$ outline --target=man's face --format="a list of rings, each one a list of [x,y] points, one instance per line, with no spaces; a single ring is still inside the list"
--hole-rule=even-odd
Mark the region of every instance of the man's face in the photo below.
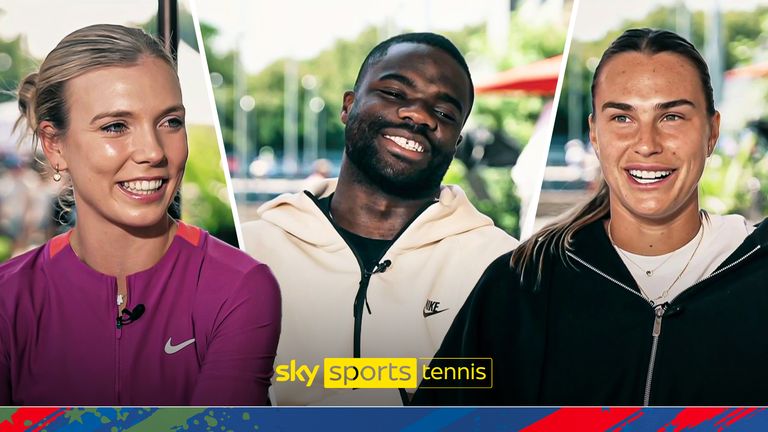
[[[385,56],[372,64],[360,82],[357,91],[345,93],[341,118],[346,127],[345,133],[346,141],[345,148],[347,157],[371,182],[389,194],[404,198],[424,198],[436,192],[461,140],[460,132],[470,108],[470,84],[466,74],[453,58],[442,50],[424,44],[402,43],[391,46]]]
[[[643,219],[665,221],[693,208],[698,209],[697,187],[707,158],[717,142],[719,126],[719,112],[712,116],[707,113],[705,95],[697,70],[689,60],[678,54],[666,52],[653,55],[635,52],[617,54],[602,69],[595,86],[595,111],[590,117],[590,138],[599,158],[604,177],[610,189],[611,209]]]

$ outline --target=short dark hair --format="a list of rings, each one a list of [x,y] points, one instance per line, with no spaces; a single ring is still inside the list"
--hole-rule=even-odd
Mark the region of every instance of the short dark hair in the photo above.
[[[439,49],[446,53],[455,60],[465,73],[469,81],[470,99],[470,110],[474,99],[474,87],[470,71],[465,59],[457,47],[448,39],[441,35],[429,32],[418,32],[401,34],[390,38],[376,45],[369,53],[364,60],[361,66],[354,84],[354,90],[357,91],[361,81],[371,67],[388,54],[388,50],[391,46],[404,43],[412,43],[425,45]]]
[[[595,111],[595,92],[596,82],[605,63],[618,54],[626,52],[636,52],[654,54],[669,52],[683,56],[691,62],[698,72],[705,96],[707,113],[711,116],[715,114],[713,90],[707,64],[693,44],[676,33],[666,30],[640,28],[627,30],[615,40],[611,44],[603,54],[594,73],[591,86],[592,102],[592,110]]]

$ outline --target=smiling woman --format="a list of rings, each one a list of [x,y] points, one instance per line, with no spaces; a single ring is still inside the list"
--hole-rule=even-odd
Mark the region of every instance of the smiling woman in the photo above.
[[[149,227],[167,224],[167,210],[180,184],[187,156],[186,133],[184,126],[184,108],[176,74],[166,61],[146,55],[131,66],[109,66],[89,71],[71,79],[66,85],[65,98],[71,108],[67,114],[67,125],[57,127],[52,120],[39,121],[38,127],[40,140],[48,161],[56,170],[68,172],[75,187],[78,218],[85,221],[130,227]],[[56,132],[65,128],[66,132],[62,134]]]
[[[181,183],[188,152],[182,96],[173,61],[158,42],[141,30],[114,25],[93,25],[67,35],[46,58],[39,71],[28,76],[19,88],[19,105],[22,115],[16,126],[26,128],[45,153],[55,181],[71,181],[77,215],[76,227],[34,250],[0,265],[0,405],[168,405],[265,404],[280,327],[280,299],[277,284],[268,268],[196,227],[172,219],[167,212]]]
[[[420,390],[415,401],[428,404],[619,405],[761,405],[766,403],[768,344],[753,337],[768,332],[768,298],[763,294],[767,271],[768,222],[752,228],[740,215],[708,215],[699,208],[698,187],[706,162],[719,137],[720,114],[715,110],[708,67],[692,44],[669,30],[627,29],[603,54],[593,78],[590,136],[605,178],[594,198],[565,219],[542,229],[512,252],[493,262],[456,318],[436,357],[492,357],[495,363],[492,390]]]

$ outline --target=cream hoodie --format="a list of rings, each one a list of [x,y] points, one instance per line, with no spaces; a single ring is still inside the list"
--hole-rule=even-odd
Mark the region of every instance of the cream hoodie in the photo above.
[[[258,260],[268,265],[280,284],[283,302],[282,330],[275,365],[286,365],[295,359],[299,365],[321,366],[312,387],[303,382],[274,382],[275,402],[280,405],[298,405],[319,404],[384,405],[401,403],[397,392],[324,389],[322,367],[325,357],[353,357],[354,316],[353,305],[362,277],[362,271],[352,251],[328,219],[306,193],[284,194],[265,204],[257,211],[260,219],[243,224],[246,251]],[[418,216],[385,253],[381,261],[391,262],[384,272],[372,274],[366,296],[372,313],[363,308],[361,338],[361,357],[431,357],[436,352],[455,316],[486,267],[497,257],[513,249],[519,242],[494,226],[491,219],[476,210],[458,186],[443,186],[438,201]],[[335,189],[337,180],[327,180],[308,191],[318,198],[330,195]],[[444,311],[425,315],[427,301],[433,302],[431,311]]]

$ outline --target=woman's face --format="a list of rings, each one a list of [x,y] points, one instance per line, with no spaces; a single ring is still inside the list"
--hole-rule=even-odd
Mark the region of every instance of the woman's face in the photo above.
[[[58,151],[48,155],[53,165],[68,171],[72,179],[79,222],[102,220],[126,228],[146,228],[165,223],[168,208],[181,182],[188,153],[184,110],[179,82],[175,71],[161,60],[151,57],[143,57],[136,65],[125,67],[107,67],[91,71],[72,79],[66,84],[65,95],[69,118],[69,127],[65,134],[55,139]]]
[[[697,71],[693,64],[683,56],[669,52],[654,54],[629,52],[616,55],[604,65],[597,80],[594,98],[594,112],[590,117],[590,138],[599,158],[604,177],[610,189],[611,210],[626,212],[637,218],[665,221],[693,208],[698,211],[698,183],[703,171],[706,159],[715,146],[719,131],[719,113],[708,115],[703,87]]]

